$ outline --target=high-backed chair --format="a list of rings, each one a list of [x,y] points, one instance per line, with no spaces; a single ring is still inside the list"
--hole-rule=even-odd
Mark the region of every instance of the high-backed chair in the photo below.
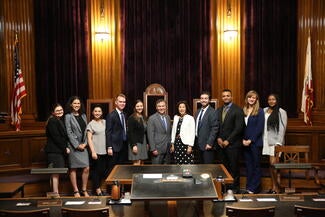
[[[275,152],[276,162],[274,165],[276,172],[277,180],[277,184],[279,188],[285,188],[287,187],[292,188],[291,183],[293,178],[297,177],[304,178],[307,182],[312,175],[315,178],[315,172],[312,165],[309,161],[310,146],[302,146],[286,145],[284,146],[275,146]],[[282,181],[282,177],[288,173],[288,183],[286,186]],[[315,180],[315,186],[309,185],[310,188],[320,188],[317,185],[317,181]],[[306,186],[306,182],[302,185]]]
[[[275,213],[275,206],[263,207],[247,208],[230,206],[226,206],[226,215],[229,217],[273,217]]]
[[[298,217],[321,217],[325,216],[325,208],[321,208],[309,207],[299,205],[295,205],[294,209],[295,211],[295,215]]]
[[[166,113],[168,113],[168,94],[164,87],[162,85],[155,83],[153,83],[148,86],[143,94],[144,110],[146,116],[148,117],[156,112],[156,109],[155,104],[158,99],[164,99],[167,103],[167,108]]]
[[[15,210],[0,210],[0,217],[48,217],[50,216],[49,211],[50,213],[50,209],[48,208],[42,208],[44,209],[30,210],[19,210],[21,211]]]
[[[78,209],[62,207],[61,211],[62,215],[62,217],[109,217],[109,209],[108,207],[100,208],[79,209]]]

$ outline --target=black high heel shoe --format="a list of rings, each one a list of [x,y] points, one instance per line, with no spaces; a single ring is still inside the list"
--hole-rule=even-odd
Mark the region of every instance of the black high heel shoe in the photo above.
[[[277,192],[271,189],[266,193],[271,194],[277,194]]]

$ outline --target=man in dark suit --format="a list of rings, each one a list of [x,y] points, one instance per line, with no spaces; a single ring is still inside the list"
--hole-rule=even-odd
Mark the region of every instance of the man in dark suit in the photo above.
[[[214,108],[210,107],[210,94],[207,92],[202,92],[200,96],[200,102],[202,106],[200,110],[199,109],[195,116],[196,124],[196,143],[199,149],[200,157],[200,163],[209,164],[214,163],[215,155],[214,147],[217,133],[218,129],[218,123],[217,114]]]
[[[217,109],[220,126],[217,138],[218,147],[217,145],[217,154],[218,158],[221,162],[227,169],[230,173],[234,179],[234,183],[230,187],[236,194],[240,188],[240,178],[239,165],[238,163],[239,159],[239,155],[242,143],[243,136],[244,122],[244,115],[243,110],[232,102],[232,92],[228,89],[223,89],[221,99],[222,97],[223,105]]]
[[[149,139],[150,150],[152,154],[151,159],[153,164],[162,164],[166,163],[166,164],[170,163],[170,156],[169,151],[171,139],[171,129],[170,116],[166,112],[167,106],[167,102],[162,99],[158,99],[156,103],[156,108],[157,112],[149,117],[148,122],[147,131],[148,141]]]
[[[125,107],[126,103],[126,96],[123,94],[119,94],[115,100],[115,104],[116,108],[111,113],[107,115],[106,120],[106,144],[107,152],[109,156],[109,164],[108,162],[109,171],[111,171],[116,164],[125,163],[127,160],[128,148],[127,144],[126,123],[126,116],[123,111]]]

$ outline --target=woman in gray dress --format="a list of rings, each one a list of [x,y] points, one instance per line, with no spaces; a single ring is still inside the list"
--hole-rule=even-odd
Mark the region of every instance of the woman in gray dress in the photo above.
[[[134,111],[132,115],[128,118],[128,129],[127,133],[129,145],[128,157],[131,162],[132,160],[134,165],[140,165],[144,164],[144,160],[148,158],[148,148],[146,136],[146,131],[147,123],[146,116],[145,118],[143,107],[144,109],[143,103],[141,100],[137,100],[134,107]]]
[[[84,107],[79,97],[73,95],[68,102],[66,111],[70,111],[65,116],[65,123],[70,144],[69,164],[70,170],[70,179],[73,189],[73,193],[75,197],[79,197],[82,195],[88,197],[87,189],[87,185],[89,174],[89,157],[87,147],[87,140],[86,131],[87,121],[86,116],[84,112]],[[82,169],[82,187],[80,193],[77,184],[77,171],[78,167]]]

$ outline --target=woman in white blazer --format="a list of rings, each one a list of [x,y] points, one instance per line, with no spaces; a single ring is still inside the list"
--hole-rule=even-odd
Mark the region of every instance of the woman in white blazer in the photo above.
[[[269,107],[264,108],[265,118],[265,122],[263,138],[263,155],[269,155],[269,160],[271,166],[276,162],[275,153],[275,146],[280,145],[284,145],[285,141],[285,133],[287,125],[287,115],[286,111],[279,107],[279,97],[275,94],[270,94],[268,97],[268,103]],[[275,184],[276,182],[276,175],[274,171],[270,165],[270,172],[272,183],[272,189],[270,189],[268,193],[277,193],[278,190]]]
[[[189,115],[190,110],[187,101],[181,101],[177,103],[177,114],[174,116],[171,137],[171,147],[170,151],[174,154],[175,164],[194,164],[194,156],[192,150],[194,144],[195,136],[195,121],[193,116]]]

